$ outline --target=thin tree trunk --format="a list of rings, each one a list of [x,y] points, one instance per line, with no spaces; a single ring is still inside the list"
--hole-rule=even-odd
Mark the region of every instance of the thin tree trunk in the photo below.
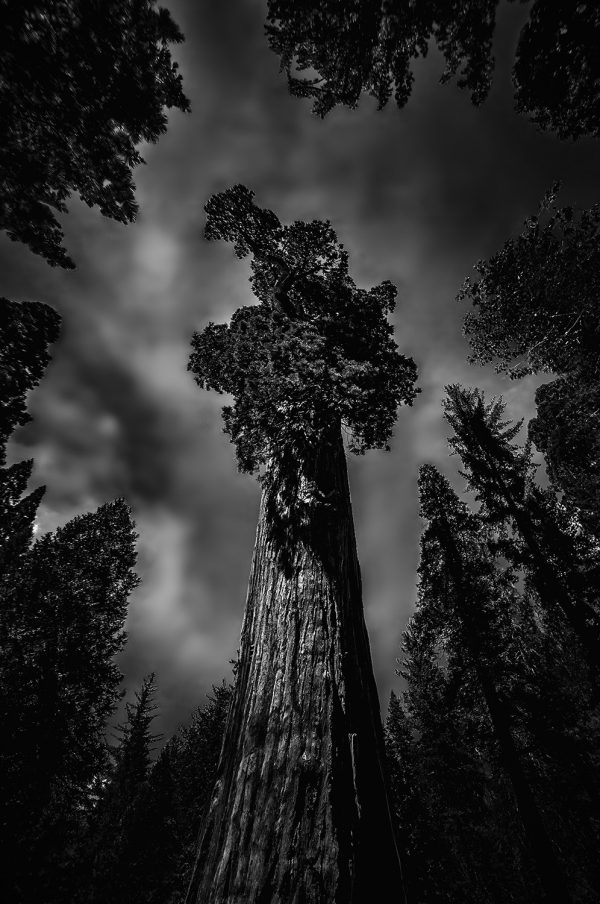
[[[362,605],[361,588],[343,446],[339,429],[311,456],[304,456],[291,483],[281,462],[272,464],[263,492],[245,614],[236,687],[226,729],[218,777],[187,896],[187,904],[365,904],[370,901],[404,902],[402,877],[384,774],[383,734]]]

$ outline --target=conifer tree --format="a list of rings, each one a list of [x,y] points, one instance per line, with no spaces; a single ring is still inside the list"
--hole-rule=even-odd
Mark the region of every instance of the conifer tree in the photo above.
[[[135,559],[135,535],[128,507],[120,500],[73,520],[53,534],[46,534],[24,553],[0,582],[0,707],[4,729],[0,746],[2,815],[1,826],[3,850],[10,865],[7,880],[17,902],[41,895],[50,900],[61,899],[61,857],[71,843],[79,815],[87,809],[96,777],[106,764],[105,723],[118,701],[121,675],[113,660],[125,641],[123,629],[128,597],[138,581],[132,569]]]
[[[98,206],[102,214],[123,223],[134,221],[137,212],[132,175],[133,168],[144,161],[138,149],[141,142],[155,142],[167,128],[166,108],[189,109],[176,64],[172,63],[169,45],[184,39],[167,10],[156,6],[156,0],[30,0],[22,3],[0,0],[0,121],[3,125],[3,138],[0,150],[0,228],[54,265],[74,267],[62,244],[63,233],[54,212],[66,213],[68,200],[75,191],[88,206]]]
[[[490,522],[503,532],[509,524],[514,534],[503,545],[504,551],[515,561],[525,565],[533,586],[546,610],[558,607],[586,650],[591,663],[597,663],[600,650],[600,612],[597,607],[597,584],[600,574],[597,547],[580,531],[574,530],[566,513],[562,511],[551,491],[544,492],[533,481],[529,448],[520,449],[513,442],[521,426],[504,420],[505,407],[501,399],[486,404],[482,393],[454,385],[448,387],[445,415],[454,432],[449,441],[454,451],[460,455],[469,487],[474,490]]]
[[[225,428],[235,445],[241,470],[260,470],[263,492],[241,644],[239,670],[216,784],[187,898],[187,902],[287,902],[301,899],[311,904],[342,900],[354,903],[395,891],[402,898],[402,880],[384,773],[383,736],[362,608],[361,591],[341,430],[346,429],[354,452],[386,447],[399,403],[414,400],[415,364],[398,353],[386,315],[394,306],[395,288],[388,282],[368,291],[357,288],[348,273],[348,258],[328,222],[281,224],[273,212],[256,207],[252,193],[240,185],[212,198],[207,205],[207,237],[230,240],[238,257],[251,256],[251,282],[259,304],[236,311],[229,326],[211,324],[194,338],[190,366],[200,386],[233,394],[234,405],[224,408]]]
[[[530,904],[539,900],[540,887],[528,857],[510,783],[499,759],[490,719],[477,680],[465,656],[460,656],[441,631],[431,630],[427,601],[421,597],[418,613],[411,621],[404,635],[401,674],[407,684],[403,702],[392,696],[386,727],[386,739],[391,768],[393,796],[403,844],[408,901],[451,904],[459,900],[468,904],[500,904],[508,900]]]
[[[157,709],[154,699],[156,691],[155,676],[151,674],[143,680],[140,690],[135,692],[135,702],[126,704],[126,720],[120,727],[120,741],[113,753],[112,768],[91,818],[87,844],[89,887],[82,890],[81,900],[97,902],[111,901],[132,904],[138,901],[151,900],[154,893],[155,868],[148,873],[148,839],[141,813],[150,809],[146,788],[151,766],[151,758],[158,736],[152,734],[151,727]],[[161,795],[156,794],[155,803],[163,804],[159,799],[169,787],[168,761],[164,761],[160,769],[162,782],[157,783]],[[160,862],[152,866],[162,868]]]
[[[423,466],[420,476],[421,513],[428,523],[422,538],[419,574],[421,598],[426,600],[429,629],[446,638],[450,656],[464,658],[468,669],[473,673],[488,712],[501,763],[510,783],[530,855],[535,866],[546,901],[565,902],[573,900],[564,872],[564,868],[551,838],[515,735],[514,717],[507,689],[515,678],[524,680],[526,676],[515,671],[514,661],[527,663],[519,636],[515,631],[514,611],[518,604],[512,571],[501,572],[490,555],[485,537],[478,525],[478,521],[457,498],[447,481],[431,466]]]
[[[0,297],[0,453],[0,573],[6,573],[23,551],[28,549],[31,542],[36,512],[44,492],[40,487],[24,497],[34,462],[29,460],[6,467],[6,445],[13,431],[31,420],[26,408],[28,393],[37,386],[50,359],[48,347],[58,339],[60,318],[52,308],[40,303],[16,303]]]

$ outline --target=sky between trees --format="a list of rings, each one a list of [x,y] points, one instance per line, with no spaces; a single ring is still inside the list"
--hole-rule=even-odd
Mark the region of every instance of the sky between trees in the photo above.
[[[364,288],[388,278],[400,288],[394,321],[399,349],[417,360],[421,393],[413,408],[400,411],[390,454],[374,452],[349,464],[368,627],[382,707],[398,681],[393,674],[399,639],[414,603],[418,537],[417,468],[423,462],[435,463],[460,488],[447,452],[441,405],[443,385],[458,381],[504,395],[510,418],[533,415],[533,391],[541,379],[513,383],[466,363],[468,348],[460,333],[463,312],[453,297],[477,260],[493,253],[508,236],[515,235],[555,179],[564,181],[559,203],[587,206],[594,201],[600,168],[593,140],[565,143],[539,132],[511,109],[510,62],[525,10],[518,4],[501,6],[495,44],[497,64],[491,95],[480,109],[473,108],[466,93],[436,83],[444,66],[435,51],[418,64],[414,92],[406,108],[378,111],[367,97],[356,111],[336,110],[323,121],[310,116],[310,103],[292,97],[263,36],[264,2],[238,0],[234,17],[226,4],[173,0],[166,3],[187,39],[176,49],[193,114],[171,113],[167,135],[143,152],[148,164],[136,171],[140,219],[126,228],[73,201],[64,223],[67,246],[79,268],[72,272],[53,270],[23,247],[0,236],[0,293],[16,300],[43,300],[64,315],[63,335],[54,348],[54,360],[29,406],[34,419],[12,442],[11,460],[35,457],[34,484],[49,485],[40,513],[40,532],[122,494],[132,503],[139,532],[141,585],[129,610],[129,642],[120,664],[130,688],[139,684],[142,674],[157,671],[162,730],[170,733],[228,668],[237,647],[256,522],[259,486],[252,478],[237,474],[234,452],[222,430],[219,397],[198,390],[186,369],[191,333],[253,301],[245,269],[224,246],[203,241],[204,203],[211,194],[239,181],[254,189],[258,204],[275,209],[282,220],[329,218],[350,254],[351,275]]]

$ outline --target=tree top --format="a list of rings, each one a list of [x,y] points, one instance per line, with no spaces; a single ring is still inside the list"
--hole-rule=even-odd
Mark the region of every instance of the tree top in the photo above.
[[[253,193],[240,185],[213,196],[207,204],[206,238],[230,241],[238,257],[251,256],[251,285],[259,303],[236,310],[229,325],[209,323],[203,331],[194,335],[189,367],[201,387],[231,394],[236,403],[223,409],[225,429],[235,443],[240,470],[253,472],[278,450],[294,448],[299,453],[317,444],[335,427],[342,425],[348,433],[351,450],[359,454],[370,448],[387,448],[399,403],[411,404],[415,396],[416,364],[399,353],[386,315],[394,309],[396,288],[387,281],[369,290],[359,289],[348,274],[348,256],[328,221],[297,222],[283,226],[273,212],[256,206]]]

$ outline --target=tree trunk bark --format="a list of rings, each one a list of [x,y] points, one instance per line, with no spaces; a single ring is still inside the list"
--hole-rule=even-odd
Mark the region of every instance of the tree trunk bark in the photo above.
[[[239,671],[225,734],[218,776],[186,900],[187,904],[363,904],[370,901],[405,902],[403,883],[384,771],[383,734],[362,605],[361,588],[344,451],[338,427],[313,453],[271,462],[264,484],[241,641]]]

